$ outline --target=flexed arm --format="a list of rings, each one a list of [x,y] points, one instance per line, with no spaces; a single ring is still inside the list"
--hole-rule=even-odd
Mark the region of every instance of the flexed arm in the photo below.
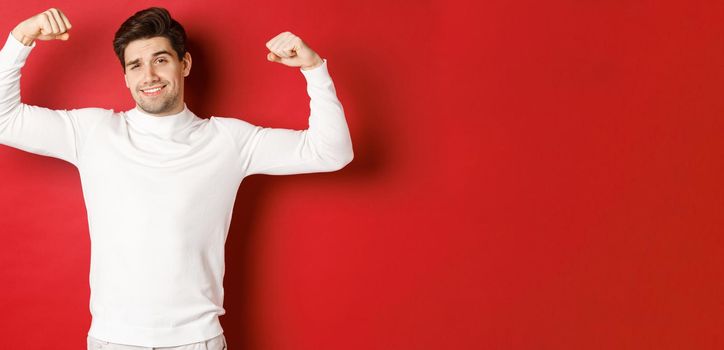
[[[71,25],[67,18],[60,10],[52,8],[19,23],[8,37],[0,53],[0,144],[5,145],[33,153],[63,159],[77,166],[79,149],[88,130],[99,120],[98,113],[105,110],[97,108],[89,108],[69,110],[54,110],[21,103],[20,88],[21,69],[30,53],[37,45],[36,40],[68,40]]]
[[[322,58],[297,36],[289,32],[283,32],[265,44],[270,51],[267,55],[268,60],[292,67],[299,67],[307,82],[307,92],[310,98],[309,128],[305,130],[298,130],[274,128],[264,128],[245,123],[247,132],[242,133],[245,143],[243,149],[247,156],[246,175],[257,174],[279,175],[335,171],[341,169],[353,160],[353,152],[351,139],[343,108],[336,95],[335,88],[327,68],[327,60]]]

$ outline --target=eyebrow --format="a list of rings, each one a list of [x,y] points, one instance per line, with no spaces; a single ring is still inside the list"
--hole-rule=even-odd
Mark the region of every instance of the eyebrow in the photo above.
[[[171,56],[172,56],[171,53],[166,50],[160,50],[162,51],[158,51],[152,54],[152,57],[154,57],[165,54]],[[125,65],[125,67],[132,66],[130,65],[136,64],[140,62],[140,59],[135,59],[135,60],[128,62]]]

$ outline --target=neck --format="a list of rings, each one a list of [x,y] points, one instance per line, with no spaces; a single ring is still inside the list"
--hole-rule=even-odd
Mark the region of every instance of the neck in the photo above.
[[[126,113],[127,118],[134,128],[139,129],[162,136],[167,136],[172,134],[177,131],[182,129],[189,125],[196,117],[184,104],[181,111],[161,117],[157,115],[147,113],[138,108],[133,108]]]

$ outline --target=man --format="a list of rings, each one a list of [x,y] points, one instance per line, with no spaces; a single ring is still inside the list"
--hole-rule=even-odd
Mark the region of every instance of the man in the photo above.
[[[135,109],[120,112],[99,108],[56,110],[24,104],[20,100],[20,71],[37,40],[69,40],[71,23],[60,10],[53,8],[23,21],[12,31],[0,53],[0,143],[26,151],[65,160],[78,167],[88,215],[91,249],[90,277],[92,322],[88,335],[88,348],[177,347],[181,349],[223,349],[226,343],[218,318],[225,313],[223,306],[224,247],[237,190],[243,178],[253,174],[277,175],[337,171],[353,159],[351,140],[343,111],[324,60],[293,33],[283,32],[266,43],[269,60],[300,69],[306,80],[310,104],[309,128],[305,130],[263,128],[235,118],[213,117],[204,120],[193,114],[184,103],[184,78],[190,74],[192,58],[186,50],[184,29],[165,9],[154,7],[137,12],[121,25],[114,38],[114,48],[122,66],[127,87],[136,103]]]

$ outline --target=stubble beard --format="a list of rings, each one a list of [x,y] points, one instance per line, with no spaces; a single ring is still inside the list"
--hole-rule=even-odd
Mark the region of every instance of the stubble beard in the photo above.
[[[137,102],[139,108],[145,112],[152,114],[158,114],[168,112],[174,108],[178,101],[178,94],[171,95],[173,96],[168,96],[161,101],[152,101],[144,100],[142,96],[139,95],[139,99]],[[140,91],[139,94],[143,94]]]

